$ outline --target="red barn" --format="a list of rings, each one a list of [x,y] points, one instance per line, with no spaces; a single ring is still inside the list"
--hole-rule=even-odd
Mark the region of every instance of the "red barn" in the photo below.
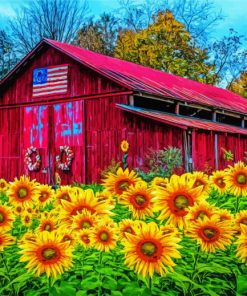
[[[158,149],[171,145],[182,149],[184,158],[185,170],[190,166],[198,170],[203,170],[206,164],[214,168],[222,168],[227,164],[222,155],[222,148],[229,150],[234,154],[234,161],[243,159],[247,146],[247,131],[246,127],[247,109],[247,100],[227,90],[204,84],[121,60],[109,57],[56,41],[44,39],[0,82],[0,176],[9,180],[26,173],[42,182],[54,184],[54,176],[57,169],[62,179],[62,184],[77,182],[89,183],[98,180],[101,170],[108,166],[113,159],[117,160],[121,158],[119,144],[125,138],[130,143],[129,164],[133,168],[142,165],[143,159],[149,148]],[[68,161],[64,161],[69,154]]]

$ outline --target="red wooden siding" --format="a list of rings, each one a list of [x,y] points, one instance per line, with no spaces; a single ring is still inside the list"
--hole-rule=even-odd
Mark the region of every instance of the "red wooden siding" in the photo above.
[[[86,103],[86,136],[87,180],[88,183],[100,179],[100,171],[110,165],[111,160],[120,161],[122,156],[120,149],[120,143],[123,139],[127,139],[130,145],[128,160],[130,168],[134,168],[138,167],[144,163],[144,157],[148,152],[150,148],[157,149],[161,149],[170,145],[182,148],[183,143],[182,136],[182,130],[130,114],[126,114],[114,106],[117,103],[127,104],[128,99],[126,95],[121,97],[107,98],[96,100],[88,100]]]
[[[7,180],[11,180],[21,172],[23,173],[23,169],[20,165],[21,153],[22,142],[20,138],[20,132],[21,128],[20,123],[21,116],[19,108],[14,108],[12,109],[0,110],[0,177],[2,176],[6,178]]]
[[[67,98],[77,96],[90,95],[95,94],[113,92],[125,89],[123,87],[107,79],[93,71],[81,65],[77,62],[66,55],[61,53],[55,49],[46,45],[40,52],[36,54],[35,58],[31,60],[26,68],[21,70],[15,80],[10,79],[7,87],[6,85],[4,92],[1,92],[0,97],[0,101],[2,105],[13,104],[18,104],[26,102],[35,102],[45,100],[51,100],[55,98],[59,98],[64,99],[64,95],[51,96],[39,98],[32,98],[32,89],[33,69],[47,66],[51,66],[63,64],[69,64],[69,78],[68,85],[69,83]]]

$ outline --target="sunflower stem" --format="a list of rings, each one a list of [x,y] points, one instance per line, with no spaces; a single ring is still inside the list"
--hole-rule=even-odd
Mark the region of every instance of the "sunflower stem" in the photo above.
[[[242,197],[238,197],[236,198],[236,202],[235,215],[237,213],[239,209],[240,199]]]
[[[48,283],[48,294],[50,295],[52,285],[51,284],[51,277],[47,277]]]
[[[4,256],[2,252],[0,252],[1,257],[2,261],[7,273],[9,281],[11,281],[10,275],[10,271],[8,267],[7,262],[5,260]],[[13,290],[13,294],[17,294],[15,292],[15,289],[13,283],[11,285]]]
[[[194,278],[195,273],[197,265],[200,252],[200,246],[198,245],[197,251],[195,257],[193,267],[191,276],[191,280],[195,279]],[[186,295],[189,295],[187,296],[191,295],[190,291],[192,283],[191,285],[191,282],[190,282],[187,290]]]
[[[152,278],[151,277],[147,277],[147,283],[146,281],[147,287],[151,292],[152,290]],[[151,294],[152,296],[152,293]]]

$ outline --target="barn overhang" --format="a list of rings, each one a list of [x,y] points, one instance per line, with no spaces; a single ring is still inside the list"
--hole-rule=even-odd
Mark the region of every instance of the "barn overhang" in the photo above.
[[[188,129],[199,129],[203,130],[219,132],[224,133],[238,134],[247,135],[247,129],[242,128],[228,125],[226,124],[213,122],[213,121],[199,119],[195,118],[162,112],[146,109],[128,105],[118,104],[117,103],[116,107],[124,111],[144,117],[149,118],[153,120],[168,124],[185,130]]]

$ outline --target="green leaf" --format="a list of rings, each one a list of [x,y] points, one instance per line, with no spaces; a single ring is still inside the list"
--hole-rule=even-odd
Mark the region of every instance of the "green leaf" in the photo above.
[[[116,280],[112,279],[114,278],[108,277],[105,276],[102,281],[102,287],[106,289],[112,290],[116,290],[117,288],[117,284]]]
[[[87,278],[83,280],[82,279],[81,285],[84,290],[92,290],[100,286],[101,286],[101,282],[98,281],[98,277],[94,276],[92,276]]]
[[[78,291],[76,294],[76,296],[87,296],[87,292],[85,291]]]
[[[113,274],[113,272],[112,268],[108,267],[104,267],[100,268],[96,268],[96,272],[101,273],[99,274],[109,275]]]
[[[119,291],[111,291],[111,296],[122,296],[123,294]]]
[[[240,295],[245,295],[245,294],[247,290],[247,275],[239,275],[237,278],[237,293]]]
[[[141,296],[141,294],[142,290],[140,288],[136,288],[129,287],[125,288],[122,292],[123,292],[123,296],[131,296],[129,295]]]

